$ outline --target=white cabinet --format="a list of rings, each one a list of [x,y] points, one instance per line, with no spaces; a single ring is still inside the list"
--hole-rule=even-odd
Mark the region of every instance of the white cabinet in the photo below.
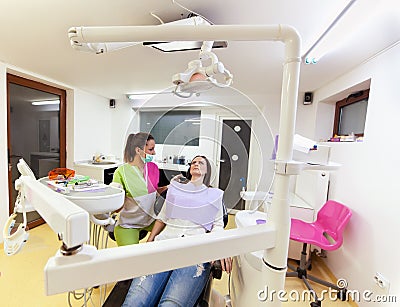
[[[302,220],[308,222],[314,221],[314,208],[312,207],[297,195],[293,193],[289,194],[290,217]],[[237,227],[244,227],[258,224],[257,223],[257,219],[263,219],[268,220],[268,213],[263,212],[259,211],[254,212],[251,210],[245,210],[239,211],[236,214],[235,220]],[[266,192],[242,192],[241,194],[242,198],[248,202],[254,202],[255,208],[259,205],[259,202],[266,198]],[[299,260],[301,255],[302,247],[302,243],[297,242],[290,240],[289,245],[288,258]],[[262,251],[253,253],[256,257],[261,257]]]
[[[316,218],[317,212],[327,200],[329,181],[329,171],[314,170],[312,171],[304,171],[296,177],[296,183],[294,193],[291,193],[289,198],[290,206],[290,214],[291,218],[295,218],[307,222],[313,222]],[[292,259],[300,259],[303,244],[294,240],[290,240],[288,257]],[[318,247],[315,246],[309,246],[308,253],[309,256],[311,251]]]
[[[329,179],[329,172],[325,171],[304,171],[296,177],[295,185],[292,192],[289,193],[290,217],[308,222],[313,222],[320,207],[326,202],[327,198]],[[266,198],[266,192],[251,192],[247,191],[241,193],[241,197],[246,201],[247,208],[255,209],[259,204],[259,202]],[[302,248],[302,243],[290,240],[289,245],[288,257],[292,259],[299,260],[301,256]],[[255,220],[249,223],[249,225],[255,224]],[[309,251],[318,247],[312,246]],[[239,224],[243,224],[243,222],[239,220]]]
[[[321,170],[311,170],[309,171],[304,171],[297,175],[295,189],[294,193],[312,207],[317,212],[327,200],[329,181],[329,171]]]
[[[111,164],[93,164],[89,162],[74,162],[74,169],[78,175],[83,175],[88,176],[98,181],[108,184],[112,182],[113,174],[117,167],[123,163],[119,162]]]
[[[306,222],[313,222],[315,217],[315,210],[310,204],[306,202],[295,193],[289,193],[289,210],[290,218],[293,218],[305,221]],[[294,259],[296,260],[300,260],[301,253],[302,249],[302,243],[291,240],[289,242],[288,258]]]

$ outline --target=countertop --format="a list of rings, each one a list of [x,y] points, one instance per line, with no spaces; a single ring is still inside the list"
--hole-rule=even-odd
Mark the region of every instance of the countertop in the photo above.
[[[177,171],[184,171],[184,172],[188,170],[189,166],[188,165],[176,164],[167,163],[161,162],[154,162],[158,167],[160,169],[172,170]]]
[[[123,162],[121,161],[115,161],[115,163],[104,163],[93,164],[91,160],[86,160],[82,161],[75,161],[74,164],[76,166],[91,168],[103,169],[107,169],[117,167],[123,164]]]
[[[89,160],[86,160],[82,161],[75,161],[74,164],[75,166],[84,167],[90,168],[105,169],[116,167],[117,167],[123,164],[123,162],[121,161],[116,161],[116,162],[112,164],[106,163],[108,164],[104,164],[98,163],[100,164],[94,164]],[[177,171],[187,171],[189,166],[187,165],[175,164],[159,162],[154,162],[158,167],[159,169],[163,169]]]
[[[30,155],[33,155],[47,157],[59,157],[60,154],[56,152],[31,152]]]

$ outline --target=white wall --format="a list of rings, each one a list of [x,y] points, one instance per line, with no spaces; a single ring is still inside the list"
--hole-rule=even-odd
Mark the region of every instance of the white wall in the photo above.
[[[371,79],[370,92],[365,130],[364,143],[331,143],[331,160],[343,164],[339,171],[331,173],[331,180],[329,198],[342,202],[352,209],[353,215],[344,235],[344,244],[338,251],[328,252],[327,263],[337,278],[345,278],[349,284],[349,289],[366,290],[374,291],[374,295],[386,293],[373,283],[374,273],[379,272],[390,281],[390,294],[396,294],[400,300],[400,275],[396,267],[400,254],[398,243],[400,207],[398,191],[400,186],[399,173],[400,169],[399,158],[400,142],[397,135],[400,130],[400,93],[399,89],[400,45],[397,45],[315,92],[315,97],[320,101],[366,80]],[[332,111],[329,106],[324,103],[318,112],[315,105],[309,113],[298,117],[298,122],[309,121],[316,116],[316,131],[312,131],[312,127],[305,127],[309,137],[329,137],[333,127],[325,122],[332,123]],[[379,306],[361,301],[359,306]]]
[[[136,113],[132,108],[132,103],[127,100],[117,100],[116,102],[115,109],[110,109],[111,119],[111,126],[110,130],[111,136],[110,135],[111,141],[111,153],[121,160],[123,159],[123,153],[125,145],[127,135],[127,131],[130,130],[130,126],[132,119],[135,117]],[[131,128],[134,131],[138,131],[139,127],[135,128]]]
[[[113,109],[109,107],[109,99],[103,98],[75,88],[74,93],[74,115],[73,119],[74,129],[74,161],[88,160],[91,159],[94,154],[115,154],[112,149],[111,143],[112,127],[112,115]]]

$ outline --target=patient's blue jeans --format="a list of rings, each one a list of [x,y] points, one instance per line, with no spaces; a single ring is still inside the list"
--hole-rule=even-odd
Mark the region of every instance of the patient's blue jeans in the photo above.
[[[170,306],[193,307],[202,292],[210,273],[210,262],[192,266],[140,277],[134,278],[129,289],[122,307],[126,307],[141,306],[146,307],[157,306]]]

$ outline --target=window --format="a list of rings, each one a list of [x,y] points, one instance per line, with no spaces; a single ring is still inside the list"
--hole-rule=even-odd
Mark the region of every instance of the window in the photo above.
[[[333,136],[338,135],[349,135],[353,134],[358,137],[364,136],[364,132],[367,109],[368,103],[369,93],[369,89],[361,91],[349,95],[348,97],[340,101],[336,102],[336,106],[334,123]]]
[[[156,112],[152,111],[140,111],[140,130],[144,132],[150,132],[158,143],[162,144],[175,145],[199,146],[200,124],[201,111],[172,111],[164,112],[160,111]]]

